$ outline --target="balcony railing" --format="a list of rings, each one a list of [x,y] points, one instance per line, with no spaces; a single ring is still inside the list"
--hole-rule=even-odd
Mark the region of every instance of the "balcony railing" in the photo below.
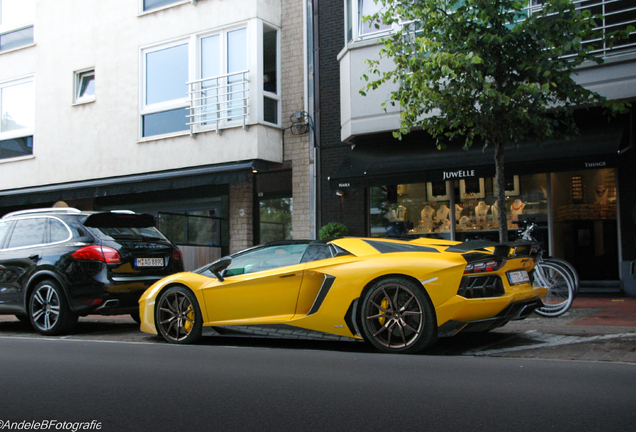
[[[249,70],[206,78],[187,83],[189,88],[189,114],[188,114],[190,130],[192,134],[205,130],[215,130],[220,134],[222,129],[236,126],[242,124],[244,130],[248,128],[247,122],[249,114],[249,82],[248,78]]]
[[[589,40],[582,41],[584,45],[593,45],[596,47],[592,52],[601,57],[608,57],[636,50],[636,30],[630,33],[629,38],[616,41],[612,47],[604,40],[606,34],[619,30],[624,30],[630,25],[636,27],[636,3],[632,0],[572,0],[577,10],[588,10],[594,15],[601,15],[600,25],[594,29],[599,32],[599,37]],[[528,10],[529,15],[542,9],[541,0],[532,0]]]

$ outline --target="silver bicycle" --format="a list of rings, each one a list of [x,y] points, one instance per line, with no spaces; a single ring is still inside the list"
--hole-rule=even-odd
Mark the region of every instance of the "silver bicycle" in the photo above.
[[[537,246],[533,246],[533,253],[536,264],[531,276],[535,285],[548,288],[548,292],[542,300],[543,306],[534,310],[537,314],[548,317],[555,317],[564,314],[570,307],[574,298],[578,292],[579,282],[579,278],[578,274],[572,265],[563,259],[548,257],[544,257],[544,250],[537,242]],[[536,225],[532,222],[525,222],[525,228],[519,230],[519,235],[522,240],[527,241],[536,241],[532,236],[532,232],[536,229]]]

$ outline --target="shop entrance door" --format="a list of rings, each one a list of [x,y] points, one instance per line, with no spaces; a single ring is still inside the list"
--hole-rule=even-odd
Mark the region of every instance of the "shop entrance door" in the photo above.
[[[574,265],[581,279],[587,281],[619,280],[618,241],[616,210],[616,173],[614,168],[556,173],[552,174],[552,194],[554,225],[554,256],[565,259]]]

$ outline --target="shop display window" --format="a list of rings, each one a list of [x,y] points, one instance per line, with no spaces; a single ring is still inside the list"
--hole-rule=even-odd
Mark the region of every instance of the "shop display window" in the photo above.
[[[474,238],[490,238],[494,240],[498,239],[498,210],[496,202],[496,185],[493,178],[468,178],[459,180],[382,186],[370,188],[370,235],[375,236],[397,236],[407,234],[415,234],[428,237],[462,240]],[[516,232],[518,227],[516,222],[531,219],[538,223],[547,225],[548,213],[547,178],[546,174],[512,175],[506,178],[506,190],[507,228]]]

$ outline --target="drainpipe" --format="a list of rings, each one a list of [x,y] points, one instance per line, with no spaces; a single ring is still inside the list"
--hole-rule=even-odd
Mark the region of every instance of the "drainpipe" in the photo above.
[[[307,53],[306,57],[307,65],[307,92],[308,112],[314,126],[309,129],[310,162],[313,160],[313,167],[310,171],[311,178],[310,196],[311,220],[311,235],[312,239],[318,238],[318,234],[321,224],[321,207],[320,202],[321,194],[320,173],[321,169],[320,158],[320,110],[319,87],[319,59],[318,0],[308,0],[305,19],[305,26]]]

